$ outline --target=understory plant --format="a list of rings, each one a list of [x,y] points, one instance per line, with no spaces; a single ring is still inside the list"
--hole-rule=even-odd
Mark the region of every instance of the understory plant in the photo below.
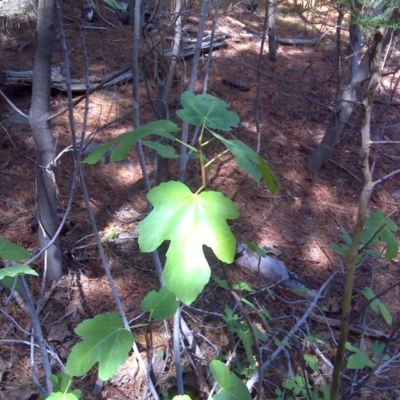
[[[239,124],[238,114],[230,110],[225,102],[208,94],[196,95],[185,91],[180,98],[183,108],[176,113],[183,120],[198,128],[198,138],[193,144],[181,143],[176,134],[181,130],[177,124],[169,120],[154,121],[128,132],[97,148],[83,161],[88,164],[98,163],[106,152],[111,151],[110,161],[121,161],[138,141],[163,157],[173,159],[178,158],[175,144],[189,148],[189,157],[200,165],[201,185],[194,189],[179,181],[164,182],[149,191],[147,197],[153,209],[138,225],[138,241],[141,252],[153,252],[165,242],[169,242],[162,278],[164,286],[147,294],[141,303],[141,309],[149,314],[149,323],[166,320],[178,312],[181,303],[190,305],[197,299],[210,279],[211,271],[203,246],[210,248],[221,263],[232,264],[236,249],[236,241],[227,221],[239,218],[239,211],[234,203],[220,192],[209,190],[207,176],[210,166],[228,152],[234,156],[239,167],[253,178],[258,185],[262,180],[271,193],[275,193],[279,185],[267,162],[248,146],[236,138],[230,131]],[[64,371],[50,377],[54,391],[47,397],[43,394],[42,398],[75,400],[80,398],[81,392],[73,387],[73,379],[87,374],[94,366],[98,364],[98,377],[104,381],[109,380],[127,359],[135,340],[133,333],[135,326],[126,329],[120,314],[109,312],[83,321],[75,329],[75,333],[83,340],[74,345],[68,357]],[[258,341],[266,342],[267,338],[263,331],[246,317],[248,311],[257,313],[264,331],[269,331],[270,317],[267,310],[257,308],[247,297],[238,297],[235,291],[252,292],[252,288],[244,282],[230,286],[229,282],[215,277],[215,281],[221,288],[231,291],[244,317],[245,323],[235,310],[226,306],[223,317],[232,335],[240,339],[245,351],[248,367],[237,364],[235,372],[242,377],[259,369],[261,383],[263,368]],[[365,229],[362,235],[358,262],[362,262],[366,256],[382,257],[373,247],[380,241],[386,244],[384,255],[387,262],[397,255],[398,241],[394,234],[398,226],[380,212],[375,212],[365,221]],[[241,379],[220,360],[214,359],[209,365],[209,369],[220,390],[213,398],[217,400],[226,399],[251,400],[250,392]],[[33,269],[19,261],[29,258],[29,252],[0,237],[0,257],[11,262],[8,267],[0,270],[0,281],[12,289],[19,289],[16,277],[22,275],[38,275]],[[283,396],[308,397],[314,399],[329,399],[328,384],[324,378],[318,390],[311,385],[304,375],[293,375],[284,380],[281,388],[276,389],[276,399]],[[388,349],[375,342],[367,352],[348,342],[345,347],[349,355],[346,369],[351,370],[362,370],[366,368],[375,368],[388,357]],[[388,324],[392,324],[392,317],[386,306],[375,294],[371,288],[366,288],[363,293],[371,309],[380,313]],[[332,245],[331,250],[347,257],[352,238],[343,230],[342,235],[344,243],[340,245]],[[309,370],[316,374],[322,374],[313,354],[304,354],[304,362]],[[217,141],[227,148],[209,161],[206,154],[208,147]],[[290,344],[273,337],[276,347],[289,348]],[[265,256],[264,250],[254,247],[259,256]],[[190,398],[183,394],[174,398],[182,400]],[[170,143],[160,142],[160,138],[168,139]],[[306,340],[312,340],[310,335]]]
[[[234,156],[239,167],[250,175],[258,185],[262,179],[272,194],[278,189],[278,182],[265,160],[231,133],[232,128],[238,127],[239,116],[228,108],[227,103],[209,94],[196,95],[185,91],[181,96],[182,109],[177,112],[179,118],[200,129],[197,140],[192,146],[180,141],[175,134],[181,130],[177,124],[169,120],[154,121],[123,134],[96,149],[83,162],[89,164],[96,164],[106,152],[111,151],[110,161],[121,161],[138,141],[163,157],[173,159],[177,158],[175,143],[188,148],[190,158],[199,161],[201,174],[201,186],[194,191],[181,181],[171,181],[162,183],[149,191],[147,197],[153,211],[138,225],[138,241],[141,252],[152,252],[160,247],[165,241],[169,241],[162,277],[165,286],[159,291],[152,291],[142,300],[142,309],[149,312],[151,320],[163,320],[173,316],[181,302],[189,306],[200,295],[212,275],[203,247],[207,245],[221,262],[228,264],[233,262],[236,249],[236,241],[227,221],[238,218],[240,213],[235,204],[221,193],[208,189],[207,172],[211,165],[229,151]],[[120,316],[115,313],[107,313],[82,322],[74,331],[84,340],[73,347],[66,364],[65,373],[71,377],[82,377],[98,362],[98,377],[104,381],[111,378],[127,358],[134,340],[132,333],[124,328]],[[213,360],[209,368],[222,391],[213,398],[218,399],[223,392],[235,399],[247,400],[251,398],[246,386],[221,361]],[[216,141],[222,142],[226,149],[209,161],[204,151]],[[69,386],[62,379],[58,387],[63,389],[58,394],[64,393]],[[169,144],[160,141],[161,137],[170,140]],[[70,399],[74,394],[67,392]]]

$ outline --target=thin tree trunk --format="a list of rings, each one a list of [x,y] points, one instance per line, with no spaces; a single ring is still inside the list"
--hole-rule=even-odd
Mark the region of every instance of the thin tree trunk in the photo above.
[[[275,26],[276,20],[275,16],[276,4],[276,0],[267,0],[266,4],[268,5],[268,40],[269,52],[268,57],[270,61],[276,61],[276,55],[277,51],[275,31]]]
[[[373,99],[380,77],[380,63],[383,38],[383,29],[377,29],[375,33],[373,45],[370,54],[370,79],[366,95],[362,103],[364,111],[363,116],[363,124],[361,129],[362,147],[361,161],[364,177],[364,184],[359,203],[357,219],[347,261],[346,281],[342,309],[342,322],[339,341],[335,359],[331,396],[331,400],[336,400],[339,396],[341,381],[340,379],[341,371],[349,329],[351,304],[353,293],[356,263],[361,236],[364,226],[370,199],[374,186],[372,179],[369,161],[370,139],[370,125]]]
[[[340,102],[332,116],[329,122],[324,136],[317,148],[308,161],[308,167],[312,172],[317,173],[320,171],[324,163],[328,158],[332,149],[337,143],[342,133],[352,114],[354,105],[359,102],[360,92],[363,83],[368,79],[371,74],[371,67],[377,44],[374,40],[368,52],[366,52],[350,83],[344,91]]]
[[[55,6],[53,0],[40,0],[38,10],[37,33],[36,48],[33,66],[32,98],[29,119],[36,146],[37,158],[37,203],[39,214],[39,239],[40,247],[44,248],[54,235],[58,226],[56,185],[54,169],[55,145],[50,124],[48,121],[51,86],[51,66],[55,33]],[[61,253],[56,241],[47,250],[44,257],[46,278],[52,280],[59,280],[63,274]]]
[[[350,57],[351,63],[351,80],[356,73],[358,67],[359,57],[359,53],[361,49],[363,36],[362,32],[359,26],[353,23],[354,24],[350,24],[349,33],[349,40],[348,53]]]

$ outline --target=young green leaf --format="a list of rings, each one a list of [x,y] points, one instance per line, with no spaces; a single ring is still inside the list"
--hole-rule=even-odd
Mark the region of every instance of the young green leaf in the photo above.
[[[16,281],[17,277],[11,277],[7,276],[2,279],[0,279],[0,283],[5,287],[10,289],[14,288],[19,294],[23,294],[21,282],[18,280],[18,281],[15,285],[15,279]]]
[[[273,338],[274,344],[278,347],[280,347],[285,348],[285,347],[289,348],[291,347],[288,342],[283,342],[276,337]]]
[[[204,125],[211,129],[218,129],[226,131],[230,131],[233,127],[237,127],[239,123],[239,117],[235,112],[227,110],[228,104],[214,96],[207,94],[196,95],[187,91],[182,93],[180,100],[184,108],[177,111],[177,115],[183,120],[188,122],[192,125],[196,126],[200,126]]]
[[[192,400],[190,399],[192,398],[187,395],[176,395],[178,396],[174,396],[172,400]]]
[[[5,268],[1,268],[0,271],[0,280],[4,279],[5,277],[9,277],[13,278],[19,275],[29,275],[38,276],[38,273],[27,265],[18,264]]]
[[[71,388],[72,381],[72,377],[62,372],[61,372],[56,375],[50,375],[50,379],[53,384],[53,392],[52,396],[56,394],[58,395],[53,398],[68,399],[72,400],[81,398],[81,391],[77,389],[73,390]],[[65,397],[56,397],[60,394]],[[69,395],[73,395],[75,397],[67,396]],[[46,399],[52,398],[51,396]]]
[[[147,294],[141,303],[141,308],[151,314],[151,318],[153,318],[156,320],[164,320],[174,315],[180,303],[176,299],[176,295],[172,293],[164,286],[157,292],[154,290]]]
[[[263,158],[259,156],[256,152],[244,143],[235,138],[231,140],[224,137],[214,132],[211,132],[214,136],[224,144],[233,155],[235,157],[238,167],[249,174],[259,184],[261,177],[262,177],[267,187],[271,194],[275,194],[279,186],[278,180]]]
[[[222,391],[222,393],[228,394],[232,399],[239,400],[251,400],[251,396],[246,386],[234,373],[230,372],[228,368],[225,364],[218,360],[213,360],[210,364],[210,370],[215,380],[216,380]],[[216,395],[213,399],[218,399],[227,398]]]
[[[45,399],[48,400],[79,400],[80,398],[81,397],[77,397],[75,393],[67,393],[57,392],[53,392],[50,396]]]
[[[84,375],[93,367],[95,363],[99,362],[99,378],[105,381],[109,379],[115,374],[117,370],[126,360],[133,343],[133,338],[132,333],[123,328],[121,318],[118,314],[109,312],[103,315],[98,315],[91,319],[85,320],[76,327],[75,333],[83,338],[83,341],[75,345],[72,349],[67,361],[65,372],[70,375],[79,377]]]
[[[351,343],[347,342],[346,345],[346,349],[352,352],[353,353],[349,358],[347,365],[348,370],[349,369],[362,369],[366,367],[371,367],[371,368],[375,366],[375,363],[369,358],[367,354],[351,344]]]
[[[257,244],[250,240],[246,239],[245,242],[249,249],[256,253],[257,255],[261,257],[265,257],[267,256],[267,252],[263,249],[258,246]]]
[[[163,158],[174,159],[178,157],[175,150],[172,146],[168,145],[165,145],[161,143],[153,141],[142,140],[142,144],[156,151],[159,155],[163,157]]]
[[[351,246],[352,240],[351,236],[349,235],[343,227],[340,228],[341,236],[343,241],[347,246]]]
[[[329,245],[329,249],[333,252],[337,254],[339,254],[345,257],[347,257],[347,256],[349,252],[349,247],[347,244],[343,244],[343,243],[338,245],[334,243],[332,243]]]
[[[255,290],[251,287],[251,285],[245,282],[241,281],[241,282],[236,283],[232,285],[232,287],[234,290],[238,290],[251,292]]]
[[[213,277],[213,279],[217,284],[220,288],[227,290],[229,289],[229,287],[228,282],[224,279],[219,278],[217,277]]]
[[[370,349],[374,356],[374,358],[378,360],[381,356],[382,358],[382,360],[385,361],[389,360],[389,356],[385,351],[385,353],[382,357],[383,352],[384,352],[386,347],[383,343],[375,342],[371,345]],[[388,350],[387,348],[386,351]]]
[[[102,0],[106,3],[113,8],[121,11],[125,11],[126,13],[126,9],[117,2],[119,1],[113,0]]]
[[[319,366],[314,356],[313,356],[309,354],[304,354],[303,357],[305,361],[306,361],[308,366],[315,372],[319,372],[320,370]]]
[[[13,243],[7,240],[2,237],[0,237],[0,258],[2,258],[9,261],[15,261],[22,260],[26,259],[30,257],[30,255],[29,251],[16,245]]]
[[[367,229],[362,233],[361,240],[361,244],[370,246],[376,244],[380,240],[384,242],[386,245],[385,261],[389,261],[396,257],[398,252],[399,246],[399,242],[397,237],[392,233],[398,231],[398,226],[391,220],[386,218],[382,212],[378,211],[379,212],[374,212],[369,216],[365,222],[365,226]]]
[[[174,123],[168,120],[157,120],[141,126],[133,131],[127,132],[113,139],[107,143],[96,148],[83,162],[89,164],[96,164],[104,155],[111,148],[115,147],[112,151],[110,158],[111,161],[122,161],[137,141],[152,134],[164,137],[174,141],[175,139],[171,132],[176,132],[181,129]]]
[[[163,274],[164,281],[169,290],[177,296],[183,303],[188,304],[193,302],[209,280],[210,276],[210,269],[203,250],[203,245],[210,247],[218,259],[227,263],[233,262],[236,248],[235,238],[226,222],[227,219],[234,219],[239,216],[239,212],[233,202],[225,197],[220,193],[211,191],[193,194],[187,186],[180,182],[170,181],[152,189],[148,194],[148,200],[154,207],[151,213],[138,225],[139,243],[140,250],[144,252],[152,252],[166,240],[171,240],[166,256],[166,262]]]
[[[371,367],[372,369],[375,365],[375,363],[370,359],[366,353],[359,350],[351,355],[349,358],[347,365],[347,369],[362,369],[366,367]]]
[[[378,299],[376,299],[371,302],[370,306],[375,312],[380,313],[388,324],[391,325],[393,320],[393,318],[390,312],[384,303]],[[368,300],[370,300],[375,297],[375,293],[374,292],[370,287],[366,287],[363,291],[363,293],[364,297]]]

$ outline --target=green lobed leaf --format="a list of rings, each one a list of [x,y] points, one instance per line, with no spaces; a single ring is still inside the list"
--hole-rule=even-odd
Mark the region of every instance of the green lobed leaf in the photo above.
[[[175,139],[171,132],[176,132],[181,129],[174,123],[168,120],[157,120],[141,126],[133,131],[124,133],[105,144],[97,147],[90,155],[83,160],[83,163],[92,164],[96,164],[104,155],[111,148],[115,147],[112,151],[110,158],[111,161],[119,161],[123,160],[137,141],[152,134],[164,137],[174,141]]]
[[[227,290],[229,289],[229,287],[228,282],[224,279],[222,279],[218,277],[213,277],[213,279],[217,284],[220,288]]]
[[[216,380],[222,391],[232,397],[232,399],[241,400],[251,400],[251,396],[246,386],[234,373],[230,372],[229,368],[225,364],[218,360],[213,360],[210,364],[210,370],[215,380]],[[214,399],[217,397],[215,395]]]
[[[386,347],[383,343],[375,342],[371,345],[370,349],[376,359],[378,360],[382,355],[385,350]],[[390,359],[389,355],[386,352],[387,352],[387,348],[385,353],[382,358],[382,361],[386,361]]]
[[[156,320],[164,320],[174,315],[180,303],[176,299],[176,295],[172,293],[165,286],[163,286],[158,293],[154,290],[147,294],[141,303],[141,308],[145,311],[149,312],[152,318]]]
[[[183,120],[195,126],[200,126],[204,125],[211,129],[218,129],[226,131],[230,131],[233,127],[237,127],[239,123],[239,117],[235,112],[227,110],[229,104],[214,96],[207,94],[196,95],[187,91],[182,93],[180,100],[183,107],[184,108],[177,111],[177,115]]]
[[[221,392],[213,396],[213,400],[234,400],[237,399],[229,394],[230,393],[225,392]]]
[[[98,361],[99,365],[99,378],[105,381],[109,379],[115,374],[117,370],[126,360],[133,343],[133,338],[132,333],[123,328],[122,319],[118,314],[109,312],[103,315],[98,315],[91,319],[86,320],[79,324],[75,329],[75,333],[83,338],[83,341],[73,346],[72,350],[67,361],[65,372],[70,375],[79,377],[85,375]]]
[[[265,257],[267,256],[267,252],[263,249],[258,246],[257,244],[250,240],[246,239],[245,242],[249,249],[256,253],[257,255],[261,257]]]
[[[38,273],[30,267],[29,266],[20,264],[16,264],[9,267],[0,269],[0,280],[1,280],[7,277],[13,278],[19,275],[29,275],[38,276]]]
[[[227,139],[220,135],[214,132],[211,132],[216,138],[222,142],[233,155],[235,157],[238,167],[247,173],[258,183],[262,177],[271,194],[275,194],[279,186],[278,180],[263,158],[259,156],[256,152],[244,143],[237,139]]]
[[[378,299],[374,299],[371,303],[370,305],[371,309],[375,311],[376,312],[381,314],[385,320],[387,324],[391,325],[393,321],[393,318],[390,312],[386,306],[382,301]],[[363,291],[363,293],[364,297],[368,300],[370,300],[375,297],[375,293],[374,292],[370,287],[366,287]]]
[[[45,399],[48,400],[79,400],[80,398],[74,393],[67,393],[57,392],[53,392],[50,396]]]
[[[15,285],[15,279],[16,281],[17,277],[13,277],[7,276],[2,279],[0,279],[0,283],[5,287],[9,289],[10,289],[14,288],[19,294],[23,294],[21,282],[18,280],[18,281]]]
[[[62,372],[57,373],[59,374],[54,375],[54,374],[50,376],[50,379],[53,384],[53,395],[55,394],[65,396],[63,397],[56,397],[54,398],[69,399],[81,399],[81,391],[77,389],[73,390],[71,389],[72,377]],[[72,397],[67,395],[72,395]]]
[[[238,328],[233,329],[229,329],[234,333],[235,333],[242,342],[242,344],[245,350],[246,356],[248,361],[251,366],[255,366],[255,359],[253,351],[253,338],[251,334],[250,330],[247,325],[241,322],[240,325],[238,323]]]
[[[175,147],[173,147],[169,145],[165,145],[161,143],[152,141],[142,140],[142,144],[156,151],[159,155],[163,157],[163,158],[174,159],[178,157],[174,148]]]
[[[210,247],[218,259],[227,263],[233,263],[236,247],[235,238],[226,222],[227,219],[234,219],[239,216],[239,212],[233,202],[225,197],[220,193],[211,191],[193,194],[187,186],[180,182],[171,181],[162,184],[149,191],[147,198],[154,208],[150,214],[138,224],[139,244],[140,250],[144,252],[151,252],[158,248],[165,240],[169,240],[170,244],[166,256],[166,262],[163,274],[164,281],[168,289],[173,293],[185,304],[191,304],[203,289],[210,277],[210,269],[203,250],[203,245]]]
[[[346,342],[346,349],[354,353],[349,357],[349,359],[347,365],[348,370],[349,369],[362,369],[366,367],[371,367],[371,368],[375,366],[375,363],[369,358],[367,354],[356,347],[352,345],[348,342]]]
[[[351,246],[352,240],[351,236],[349,235],[343,227],[341,227],[340,230],[342,238],[344,242],[347,246]]]
[[[368,356],[365,352],[359,351],[355,353],[354,353],[349,357],[347,365],[347,369],[362,369],[366,367],[371,367],[372,369],[375,365],[375,364]]]
[[[246,283],[247,282],[240,281],[240,282],[233,284],[232,287],[234,290],[238,290],[251,292],[254,291],[250,284]]]
[[[308,366],[315,372],[319,372],[320,370],[318,363],[313,355],[309,354],[304,354],[303,357],[305,361],[306,361]]]
[[[396,257],[398,252],[399,246],[399,242],[397,237],[392,233],[398,231],[398,226],[391,220],[385,217],[383,213],[379,211],[371,213],[365,222],[365,226],[367,229],[362,233],[361,238],[361,242],[363,245],[367,245],[371,246],[375,244],[380,240],[384,242],[386,245],[385,261],[389,261]]]
[[[172,400],[192,400],[190,399],[192,398],[187,395],[176,395],[178,396],[174,396]]]
[[[0,258],[2,258],[9,261],[15,261],[22,260],[26,259],[30,257],[30,255],[29,251],[23,248],[18,246],[13,243],[2,237],[0,237]]]
[[[333,252],[337,254],[339,254],[346,257],[348,255],[349,251],[349,246],[346,244],[340,244],[338,245],[334,243],[332,243],[329,245],[329,249]]]
[[[102,0],[106,3],[111,7],[118,10],[127,12],[127,10],[122,6],[117,2],[119,1],[113,0]]]

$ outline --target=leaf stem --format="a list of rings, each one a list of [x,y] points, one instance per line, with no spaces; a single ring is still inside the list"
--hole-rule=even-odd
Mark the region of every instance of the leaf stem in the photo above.
[[[205,164],[205,168],[206,168],[214,162],[214,161],[222,156],[228,152],[229,152],[229,149],[225,149],[225,150],[216,156],[208,162]]]
[[[201,169],[202,183],[203,188],[206,188],[206,167],[204,161],[202,147],[203,143],[202,142],[204,131],[205,126],[203,123],[199,137],[198,142],[199,145],[198,150],[199,157]]]
[[[175,141],[188,148],[193,151],[197,153],[199,151],[194,147],[192,146],[187,143],[185,143],[181,140],[177,138],[175,138]]]

